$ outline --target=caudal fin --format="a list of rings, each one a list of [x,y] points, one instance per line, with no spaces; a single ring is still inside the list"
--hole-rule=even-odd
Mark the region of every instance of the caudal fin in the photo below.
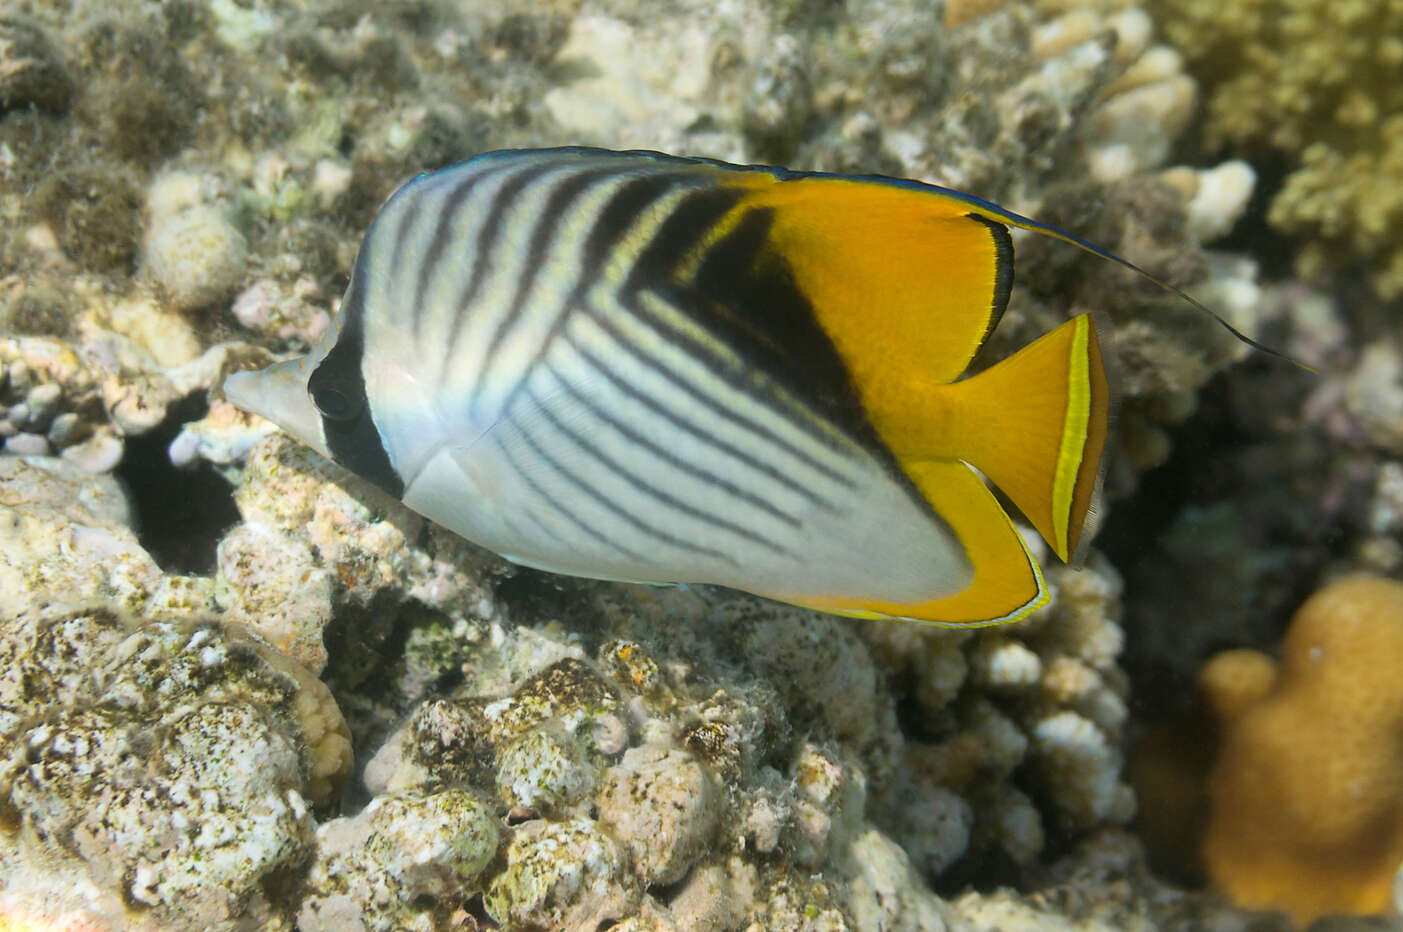
[[[1062,560],[1068,561],[1077,553],[1099,475],[1108,431],[1110,396],[1097,333],[1088,314],[1073,319],[981,374],[942,388],[952,422],[942,434],[951,448],[946,453],[978,468],[1018,507]]]

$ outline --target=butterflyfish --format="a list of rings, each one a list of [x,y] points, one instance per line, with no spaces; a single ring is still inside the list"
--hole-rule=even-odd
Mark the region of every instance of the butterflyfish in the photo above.
[[[1009,225],[1033,229],[1129,266],[1097,246],[972,196],[915,181],[807,172],[636,152],[570,148],[495,152],[413,179],[393,194],[374,219],[360,247],[335,324],[308,355],[228,378],[224,391],[235,405],[273,421],[306,445],[383,488],[420,514],[516,563],[564,574],[632,582],[715,584],[837,614],[961,625],[1015,621],[1048,602],[1038,561],[989,485],[1001,491],[1062,561],[1071,561],[1084,540],[1106,445],[1111,401],[1098,331],[1088,315],[1076,316],[982,373],[964,375],[1006,307],[1014,274]]]

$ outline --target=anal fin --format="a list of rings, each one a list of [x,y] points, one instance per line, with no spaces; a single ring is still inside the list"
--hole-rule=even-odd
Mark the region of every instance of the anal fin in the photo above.
[[[916,604],[853,599],[815,600],[792,594],[776,596],[787,601],[837,614],[870,619],[895,618],[951,625],[988,625],[1018,620],[1045,604],[1049,598],[1039,567],[1018,532],[983,480],[969,467],[960,462],[923,462],[911,466],[912,477],[936,512],[944,519],[963,547],[975,574],[971,583],[957,594]]]

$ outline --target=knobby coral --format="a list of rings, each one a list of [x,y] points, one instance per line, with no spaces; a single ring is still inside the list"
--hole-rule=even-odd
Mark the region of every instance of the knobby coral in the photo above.
[[[1209,780],[1210,815],[1202,849],[1211,882],[1243,906],[1281,909],[1303,924],[1328,913],[1377,914],[1389,909],[1394,875],[1403,857],[1403,686],[1396,673],[1403,665],[1403,583],[1359,574],[1318,590],[1298,611],[1282,645],[1282,658],[1268,686],[1269,660],[1245,651],[1233,651],[1212,661],[1200,682],[1224,729],[1223,744]]]

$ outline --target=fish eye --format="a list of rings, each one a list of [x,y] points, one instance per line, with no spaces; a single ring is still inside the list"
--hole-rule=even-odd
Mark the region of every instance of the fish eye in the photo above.
[[[326,418],[334,420],[349,420],[357,414],[357,408],[345,392],[338,388],[330,385],[323,385],[315,388],[311,391],[312,399],[319,412]]]

